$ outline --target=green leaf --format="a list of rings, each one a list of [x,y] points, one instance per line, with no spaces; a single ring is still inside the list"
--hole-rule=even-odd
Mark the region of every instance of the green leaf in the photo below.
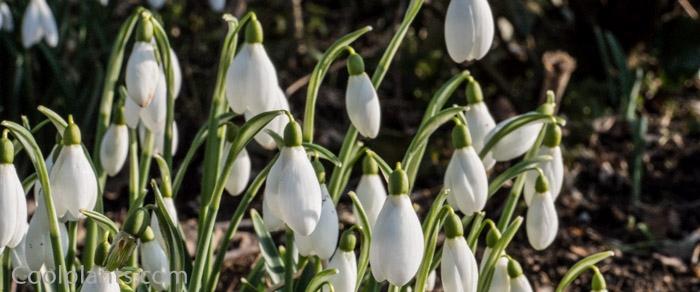
[[[260,113],[249,120],[240,128],[239,133],[235,140],[231,149],[231,153],[234,154],[233,157],[236,157],[239,152],[270,122],[276,117],[282,114],[284,114],[288,111],[282,110],[277,110]]]
[[[465,110],[465,107],[453,107],[441,111],[433,117],[432,117],[420,127],[410,144],[402,162],[405,167],[417,167],[417,164],[412,164],[413,160],[419,158],[420,150],[420,145],[427,142],[430,136],[442,125],[450,121],[460,112]],[[407,169],[407,172],[411,172],[411,169]]]
[[[479,154],[479,156],[483,159],[499,141],[505,137],[509,134],[518,129],[529,124],[539,121],[549,121],[555,120],[555,117],[537,112],[529,112],[514,118],[504,125],[487,141]]]
[[[173,271],[183,271],[185,263],[189,262],[189,259],[186,253],[185,242],[179,228],[178,222],[173,222],[169,214],[165,204],[164,199],[158,186],[154,179],[151,184],[154,191],[156,204],[157,206],[156,212],[157,217],[164,241],[165,241],[168,249],[170,270]],[[180,277],[171,277],[172,287],[177,287],[174,291],[182,291],[184,286],[183,281],[177,281]]]
[[[581,260],[569,269],[557,286],[555,292],[562,292],[577,278],[586,270],[597,263],[609,257],[614,256],[614,251],[604,251],[589,256]]]
[[[40,105],[38,108],[38,111],[45,115],[51,122],[56,128],[59,134],[62,136],[64,130],[67,125],[67,122],[58,114],[52,110],[46,107]]]
[[[331,277],[337,274],[339,270],[335,269],[327,269],[323,271],[318,273],[310,282],[305,291],[308,292],[313,292],[317,291],[324,285],[330,285],[328,282],[330,281]]]
[[[358,264],[358,272],[355,286],[357,291],[361,285],[362,282],[369,263],[369,251],[370,245],[372,238],[371,227],[368,218],[364,209],[359,199],[355,193],[351,191],[347,194],[351,199],[357,213],[359,213],[355,215],[359,218],[360,224],[360,229],[362,236],[362,242],[361,246],[359,259]]]
[[[154,154],[154,158],[156,161],[160,171],[161,176],[162,190],[164,197],[168,197],[172,198],[173,195],[172,190],[172,186],[169,166],[163,157],[158,154]]]
[[[250,212],[251,218],[253,222],[254,229],[258,237],[262,255],[265,260],[265,267],[274,284],[281,283],[284,279],[284,275],[285,269],[283,265],[283,261],[271,236],[258,212],[254,208]]]
[[[94,221],[104,230],[108,232],[114,236],[119,232],[119,228],[118,228],[116,223],[104,215],[98,212],[82,209],[84,210],[80,210],[81,213],[90,219]]]
[[[490,197],[494,194],[508,181],[514,178],[523,173],[537,169],[539,164],[548,161],[549,161],[553,158],[547,155],[542,155],[531,159],[527,159],[523,160],[509,168],[491,181],[489,185],[488,192],[488,197]]]
[[[521,225],[523,221],[523,217],[517,217],[505,230],[499,240],[493,248],[485,264],[484,271],[484,276],[480,275],[479,280],[478,287],[478,291],[485,291],[490,286],[493,276],[494,268],[496,263],[498,259],[504,252],[506,248],[510,243],[514,237]]]
[[[329,150],[317,144],[305,142],[302,144],[308,153],[309,152],[313,152],[313,153],[318,155],[318,157],[326,160],[332,163],[336,166],[338,167],[342,166],[342,162]]]

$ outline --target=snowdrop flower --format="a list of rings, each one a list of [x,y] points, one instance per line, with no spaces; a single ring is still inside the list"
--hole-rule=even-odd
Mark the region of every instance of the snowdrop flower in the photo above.
[[[506,135],[493,146],[491,153],[496,161],[508,161],[520,156],[532,148],[540,132],[545,125],[540,119],[520,127]],[[555,106],[553,96],[548,98],[547,102],[538,107],[537,112],[549,115],[553,115]],[[490,140],[493,136],[505,126],[519,116],[514,116],[497,124],[495,128],[491,130],[487,136],[486,141]]]
[[[167,89],[166,78],[163,70],[159,69],[158,72],[158,81],[154,96],[151,102],[144,108],[140,112],[140,119],[142,124],[150,130],[154,132],[165,127],[167,112]]]
[[[313,165],[321,185],[322,197],[322,207],[320,219],[313,232],[307,236],[300,235],[295,232],[293,241],[297,243],[299,254],[305,256],[310,256],[315,255],[324,260],[330,259],[336,248],[338,241],[339,230],[338,217],[333,200],[332,200],[325,184],[325,171],[319,160],[314,160]]]
[[[297,234],[308,237],[315,229],[321,216],[322,208],[322,195],[321,188],[312,165],[301,143],[302,136],[300,127],[297,122],[291,120],[286,127],[284,136],[285,146],[280,150],[280,154],[267,176],[265,194],[269,209]]]
[[[337,269],[338,273],[330,278],[330,282],[333,286],[336,292],[354,292],[357,278],[357,264],[354,250],[356,242],[356,238],[352,231],[346,231],[343,235],[339,246],[335,253],[328,264],[327,269]],[[330,291],[325,285],[322,291],[326,292]]]
[[[27,209],[24,189],[13,164],[14,156],[14,148],[12,143],[8,138],[8,130],[4,130],[0,139],[0,213],[4,217],[0,222],[0,251],[7,247],[14,248],[19,244],[27,231],[28,226],[27,221]]]
[[[437,278],[435,270],[432,270],[429,274],[429,275],[426,282],[426,291],[433,291],[435,288],[437,280]]]
[[[25,235],[20,243],[11,251],[12,259],[12,266],[13,270],[12,274],[15,279],[26,280],[31,272],[31,270],[28,265],[26,257],[26,233]]]
[[[22,43],[25,48],[29,48],[44,39],[47,45],[54,48],[58,43],[58,32],[56,22],[53,14],[45,0],[30,0],[23,17],[22,24]]]
[[[352,51],[347,61],[347,67],[349,75],[348,83],[346,91],[346,108],[350,119],[354,127],[364,136],[370,138],[375,138],[379,131],[381,119],[381,113],[379,101],[376,91],[369,77],[365,72],[364,62],[361,56]]]
[[[367,216],[370,227],[374,226],[380,211],[383,206],[387,196],[386,190],[383,184],[383,179],[379,173],[378,165],[371,152],[367,152],[363,161],[363,174],[360,179],[356,192],[359,200]],[[357,210],[353,209],[357,217],[358,215]]]
[[[511,258],[508,264],[508,273],[510,280],[510,292],[532,292],[533,290],[529,282],[525,276],[519,263],[515,260]]]
[[[156,10],[160,10],[164,5],[165,4],[165,0],[148,0],[148,4],[154,9]]]
[[[491,254],[492,250],[500,239],[501,238],[501,234],[498,229],[494,226],[490,226],[489,232],[487,233],[486,240],[486,247],[482,256],[481,260],[479,264],[479,274],[483,274],[486,263]]]
[[[465,112],[465,116],[472,140],[473,146],[477,153],[481,152],[486,142],[486,138],[488,134],[496,125],[494,120],[490,113],[488,108],[483,101],[483,96],[480,85],[473,77],[469,76],[468,79],[468,84],[466,93],[469,107]],[[482,161],[487,170],[492,168],[495,162],[490,151]]]
[[[182,73],[179,61],[176,52],[171,48],[170,47],[170,52],[171,64],[173,68],[173,88],[174,94],[172,95],[176,98],[178,97],[182,87]]]
[[[476,292],[478,280],[478,267],[475,258],[464,237],[462,224],[460,218],[451,211],[445,223],[445,229],[446,239],[444,244],[441,262],[441,277],[444,291],[449,292]]]
[[[526,216],[526,226],[527,236],[531,246],[537,250],[544,250],[555,240],[558,229],[558,222],[557,213],[548,187],[548,183],[545,176],[539,174],[535,188],[536,192],[532,198]]]
[[[491,284],[488,290],[490,292],[509,292],[511,291],[509,275],[508,274],[508,265],[509,261],[506,255],[500,257],[496,263]]]
[[[224,9],[226,2],[225,0],[209,0],[209,5],[214,12],[220,12]]]
[[[129,138],[128,129],[124,115],[124,107],[120,106],[117,110],[115,119],[104,134],[100,149],[100,161],[103,168],[109,176],[115,176],[122,168],[127,158],[129,147]]]
[[[456,202],[457,206],[464,214],[469,215],[482,210],[485,206],[488,195],[488,183],[484,167],[478,155],[472,146],[469,130],[466,125],[460,123],[453,128],[452,136],[452,140],[455,150],[449,163],[445,174],[444,183],[445,187],[450,190],[448,196],[452,196],[452,201]]]
[[[262,213],[264,223],[266,228],[269,232],[281,231],[285,229],[285,225],[283,221],[276,216],[272,210],[270,210],[268,202],[269,201],[268,196],[264,195],[262,204],[263,206],[263,215]]]
[[[480,59],[484,57],[490,48],[494,37],[494,24],[492,12],[487,0],[451,0],[446,12],[445,29],[445,39],[448,53],[453,60],[458,63]]]
[[[239,196],[245,189],[250,177],[251,165],[251,161],[245,148],[243,148],[234,160],[233,166],[227,178],[225,188],[228,193],[233,196]],[[233,144],[238,134],[239,128],[230,122],[227,127],[226,138],[227,139],[222,157],[221,165],[224,165]]]
[[[142,15],[138,29],[136,40],[127,63],[125,78],[126,87],[129,96],[135,104],[142,108],[146,107],[154,100],[159,81],[162,77],[161,70],[155,57],[156,47],[152,42],[153,34],[153,28],[151,23],[150,16]]]
[[[389,183],[389,196],[379,214],[372,232],[373,236],[370,247],[370,263],[373,276],[379,281],[387,280],[392,284],[398,286],[404,286],[414,277],[419,267],[424,251],[424,239],[420,222],[414,210],[408,194],[408,178],[399,164],[391,175]]]
[[[597,267],[593,266],[594,273],[591,286],[591,292],[607,292],[606,281],[604,277]]]
[[[164,150],[164,141],[165,133],[164,128],[160,128],[155,131],[151,132],[153,136],[153,151],[158,154],[162,154]],[[179,139],[179,133],[176,121],[174,121],[172,125],[173,129],[172,144],[172,152],[174,155],[177,151]],[[139,127],[139,140],[141,145],[145,145],[146,141],[146,129],[142,122]]]
[[[0,2],[0,17],[2,20],[2,24],[0,28],[8,32],[10,32],[14,30],[14,21],[11,10],[10,9],[6,2],[2,2],[1,4]]]
[[[41,271],[43,266],[49,270],[54,270],[55,268],[51,243],[48,217],[45,205],[43,201],[43,194],[40,190],[41,195],[37,196],[37,206],[36,211],[30,221],[25,241],[25,256],[28,267],[33,271]],[[68,242],[68,234],[65,224],[58,223],[61,242]],[[65,257],[68,251],[68,244],[62,244],[62,252]]]
[[[125,109],[125,113],[124,111],[126,125],[131,129],[136,129],[139,125],[142,108],[137,105],[131,98],[126,98],[124,107]]]
[[[148,278],[152,288],[161,291],[168,290],[170,283],[170,270],[167,256],[161,245],[155,239],[154,231],[150,228],[146,228],[145,232],[141,236],[140,252],[141,258],[141,265],[145,273]]]
[[[109,250],[110,246],[107,242],[104,242],[98,246],[95,253],[95,264],[90,271],[80,290],[82,292],[116,292],[120,291],[120,288],[116,272],[107,270],[103,265],[104,260],[106,257]]]
[[[543,144],[539,150],[537,155],[547,155],[552,157],[552,160],[539,163],[538,168],[542,170],[549,183],[551,196],[553,201],[557,198],[561,190],[564,177],[563,160],[561,150],[559,146],[561,139],[561,130],[559,126],[553,123],[547,125],[545,129],[545,136],[543,140]],[[527,204],[529,205],[535,193],[535,188],[538,172],[534,171],[527,172],[524,187],[524,197]]]
[[[275,68],[268,56],[262,44],[263,40],[263,32],[261,24],[253,14],[246,28],[245,37],[245,42],[227,70],[226,79],[226,96],[229,104],[232,110],[237,113],[242,113],[249,111],[255,114],[259,113],[265,110],[274,99],[275,91],[278,86],[278,81]]]
[[[275,140],[266,132],[270,131],[274,132],[281,136],[282,136],[285,128],[290,119],[285,115],[279,115],[265,126],[263,130],[258,133],[254,138],[257,143],[264,148],[270,150],[271,150],[277,147]],[[278,85],[274,90],[274,92],[270,97],[269,102],[264,105],[265,107],[258,111],[253,111],[249,110],[245,112],[244,116],[247,122],[248,121],[258,114],[269,111],[280,110],[284,110],[289,111],[289,105],[287,99],[282,90]]]
[[[151,221],[150,220],[150,225],[155,235],[156,239],[163,249],[166,250],[167,246],[161,230],[157,215],[156,216],[155,211],[153,211],[150,217]],[[176,208],[172,197],[164,197],[163,199],[165,207],[167,211],[168,215],[173,223],[177,226],[179,222]]]
[[[63,136],[63,146],[50,173],[50,181],[54,199],[56,212],[57,216],[67,221],[76,221],[85,217],[80,211],[80,209],[93,210],[96,202],[98,193],[97,178],[90,162],[87,157],[81,144],[81,134],[79,128],[73,121],[72,116],[68,116],[68,126],[65,128]]]

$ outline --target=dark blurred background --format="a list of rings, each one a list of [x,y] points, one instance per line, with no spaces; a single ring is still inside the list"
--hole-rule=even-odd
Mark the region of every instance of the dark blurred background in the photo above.
[[[482,83],[486,101],[497,121],[533,109],[541,101],[544,90],[553,89],[559,94],[560,113],[568,119],[563,142],[567,172],[564,191],[558,202],[562,230],[555,244],[545,252],[535,252],[519,243],[511,249],[538,288],[552,287],[575,260],[597,250],[614,249],[618,256],[602,267],[612,291],[700,291],[700,202],[698,182],[700,178],[700,119],[700,1],[680,0],[490,0],[496,23],[496,36],[492,49],[485,58],[472,64],[454,64],[446,53],[443,36],[444,14],[449,1],[427,0],[407,35],[379,92],[383,111],[382,130],[378,139],[366,142],[389,162],[399,160],[418,124],[429,98],[445,81],[466,68]],[[0,119],[18,120],[24,114],[34,123],[42,119],[35,107],[45,105],[63,115],[74,114],[91,146],[105,66],[116,32],[123,21],[141,1],[112,1],[105,7],[92,0],[48,1],[59,23],[60,41],[56,49],[42,44],[26,50],[20,46],[19,28],[26,1],[7,1],[15,19],[15,32],[0,32]],[[302,118],[307,78],[320,55],[337,38],[366,24],[375,29],[353,45],[364,56],[368,71],[372,71],[403,16],[409,0],[339,1],[316,1],[294,0],[253,1],[227,0],[225,11],[240,16],[248,10],[255,11],[265,28],[265,44],[296,117]],[[226,28],[219,14],[212,12],[206,1],[170,1],[156,14],[164,23],[183,70],[183,89],[175,106],[182,143],[175,159],[181,158],[198,128],[205,123],[215,79],[218,58]],[[347,76],[343,62],[334,64],[322,87],[317,108],[316,140],[336,152],[347,128],[343,98]],[[446,129],[433,137],[417,182],[416,202],[425,206],[440,187],[451,149]],[[201,169],[194,165],[177,200],[182,219],[195,218]],[[127,176],[125,172],[107,184],[107,208],[117,213],[125,204],[122,193],[126,192]],[[252,145],[255,173],[272,154]],[[498,194],[488,207],[489,214],[498,214],[505,194]],[[43,131],[38,138],[47,152],[54,139],[51,131]],[[450,103],[466,104],[463,90],[458,91]],[[231,289],[236,281],[234,275],[222,282],[222,288]],[[233,261],[229,266],[234,271],[246,268],[245,263]],[[224,205],[235,209],[236,198],[225,198]],[[576,289],[588,290],[587,278]]]

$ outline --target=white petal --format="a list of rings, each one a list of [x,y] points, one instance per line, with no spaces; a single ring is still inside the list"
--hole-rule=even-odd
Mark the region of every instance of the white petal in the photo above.
[[[148,42],[136,42],[133,48],[127,63],[125,81],[129,97],[139,106],[143,108],[149,105],[154,98],[160,77],[161,78],[160,69],[155,58],[155,46]]]
[[[63,147],[50,173],[50,180],[57,216],[65,219],[69,221],[76,221],[85,217],[80,212],[81,209],[89,210],[93,210],[96,202],[98,190],[97,179],[90,163],[87,158],[81,145],[72,145]]]
[[[15,222],[16,224],[14,232],[14,235],[7,245],[8,247],[13,248],[17,247],[22,241],[26,234],[28,229],[27,214],[27,207],[25,194],[23,188],[18,184],[16,192],[16,204],[17,202],[16,210],[17,212]]]
[[[28,266],[26,256],[26,237],[24,237],[20,243],[12,250],[12,261],[13,275],[17,277],[17,279],[26,280],[28,276],[31,271]]]
[[[40,41],[44,34],[43,28],[41,22],[42,13],[40,5],[42,0],[31,0],[24,13],[22,21],[22,43],[25,48],[29,48]]]
[[[544,193],[538,193],[533,197],[527,212],[526,225],[527,237],[532,247],[537,250],[542,250],[549,246],[555,239],[558,229],[558,219],[555,207],[550,195],[548,191]]]
[[[167,256],[162,248],[157,241],[154,240],[140,244],[140,248],[142,268],[143,268],[146,275],[149,279],[152,286],[153,287],[159,290],[167,290],[170,283],[170,273]]]
[[[509,276],[507,271],[508,259],[505,257],[500,257],[496,264],[491,284],[488,291],[491,292],[510,292],[510,283]]]
[[[158,10],[162,8],[164,6],[165,2],[165,0],[148,0],[148,4],[154,9]]]
[[[529,282],[525,276],[526,275],[522,274],[516,278],[510,279],[511,292],[532,292],[533,290]]]
[[[111,124],[103,137],[100,152],[100,161],[104,170],[106,171],[109,176],[115,176],[122,168],[128,155],[129,148],[128,143],[129,145],[128,129],[126,125]]]
[[[321,188],[312,165],[308,158],[304,149],[300,146],[296,147],[285,147],[281,151],[278,161],[286,161],[279,178],[278,189],[271,195],[276,197],[278,213],[280,218],[296,233],[303,235],[310,235],[316,227],[321,214],[322,204],[322,199]],[[269,207],[275,208],[274,203]]]
[[[432,270],[429,274],[429,275],[426,282],[426,291],[433,291],[436,285],[437,280],[437,276],[435,270]]]
[[[354,292],[357,276],[357,265],[354,252],[343,251],[338,249],[329,262],[327,268],[330,269],[337,269],[339,273],[331,277],[330,282],[333,285],[335,292]],[[322,291],[326,292],[330,291],[325,285]]]
[[[445,23],[445,37],[448,54],[454,61],[459,63],[476,59],[481,59],[488,51],[493,40],[494,29],[493,18],[488,2],[485,0],[452,0],[448,6]]]
[[[352,123],[364,137],[375,138],[379,131],[381,119],[381,113],[379,101],[376,91],[371,81],[366,73],[356,75],[349,76],[346,92],[346,106],[349,117]]]
[[[374,226],[380,211],[383,206],[387,196],[386,190],[384,186],[382,177],[378,174],[374,174],[370,175],[362,175],[357,188],[357,196],[368,218],[370,228]],[[357,210],[353,212],[357,215]]]
[[[143,109],[136,104],[131,98],[127,98],[125,101],[124,111],[126,123],[128,127],[132,129],[136,129],[139,123],[140,119],[140,114]]]
[[[288,117],[285,115],[278,115],[269,123],[254,137],[257,143],[266,149],[271,150],[277,146],[275,140],[266,132],[269,130],[274,132],[281,136],[283,136],[284,129],[288,123]],[[276,87],[275,93],[270,100],[270,101],[262,111],[254,112],[249,110],[244,113],[247,122],[256,115],[264,112],[276,110],[285,110],[289,111],[289,104],[281,88]]]
[[[493,158],[497,161],[508,161],[522,155],[532,147],[539,133],[543,126],[543,122],[533,122],[517,129],[504,137],[492,148],[492,152]],[[506,124],[518,116],[514,116],[499,123],[487,136],[487,141]]]
[[[181,90],[182,84],[182,74],[181,67],[176,53],[171,47],[170,51],[171,63],[173,67],[173,81],[174,97],[176,98],[178,97]]]
[[[209,4],[211,8],[214,12],[222,12],[225,6],[225,0],[209,0]]]
[[[469,248],[463,236],[450,239],[446,239],[441,260],[441,276],[444,292],[476,292],[478,279],[478,269],[476,261],[473,254]]]
[[[41,10],[41,15],[40,19],[45,41],[49,47],[55,47],[58,43],[58,31],[55,19],[51,10],[47,3],[43,0],[32,0],[39,2],[40,12]]]
[[[259,42],[255,44],[244,44],[239,52],[235,57],[227,72],[226,81],[226,94],[229,104],[234,112],[238,113],[242,113],[248,110],[254,113],[262,112],[267,106],[273,98],[274,92],[278,86],[276,71],[264,48]]]
[[[19,193],[23,195],[22,185],[17,175],[14,165],[10,164],[0,164],[0,212],[3,218],[0,222],[0,247],[4,248],[13,239],[17,225],[18,210],[17,209]]]
[[[321,186],[323,196],[321,216],[319,222],[314,230],[310,235],[306,236],[294,234],[295,242],[298,243],[299,253],[304,256],[318,255],[323,260],[328,260],[333,254],[337,245],[339,230],[338,217],[333,200],[331,198],[325,185]]]
[[[539,163],[538,166],[543,172],[549,183],[549,189],[552,196],[552,200],[556,200],[561,190],[563,182],[563,162],[560,147],[550,148],[544,145],[538,150],[538,155],[547,155],[552,157],[552,160]],[[531,171],[527,173],[523,191],[526,203],[529,205],[535,193],[535,185],[539,173],[535,171]]]
[[[479,157],[472,147],[465,147],[460,149],[455,150],[447,169],[445,176],[445,186],[450,189],[450,193],[459,208],[463,213],[468,215],[482,210],[486,203],[488,192],[488,183],[484,167]]]
[[[265,226],[268,230],[270,232],[280,231],[285,229],[285,225],[283,221],[277,217],[273,211],[269,207],[268,203],[269,199],[266,198],[269,196],[264,196],[263,201],[263,219]]]
[[[488,109],[485,103],[481,102],[469,105],[469,109],[465,112],[468,128],[471,136],[474,149],[479,153],[484,146],[486,137],[491,130],[496,126],[495,122]]]
[[[153,100],[140,112],[141,122],[149,129],[154,132],[164,128],[165,127],[167,112],[167,86],[165,76],[162,70],[159,70],[158,77],[159,75],[158,81]]]
[[[246,187],[250,177],[251,165],[251,161],[249,156],[246,150],[243,148],[234,161],[231,171],[228,176],[225,187],[228,193],[234,196],[238,196],[244,191]],[[228,142],[224,153],[228,153],[231,146]]]
[[[14,20],[10,9],[7,3],[3,2],[1,3],[0,4],[0,15],[2,15],[2,28],[6,31],[10,32],[14,30]]]
[[[387,199],[378,217],[372,232],[373,236],[370,248],[370,263],[373,275],[380,281],[385,278],[394,285],[402,286],[408,283],[415,275],[420,265],[424,250],[424,240],[420,222],[412,206],[410,199],[405,195],[391,195]]]
[[[163,154],[163,146],[165,134],[161,128],[159,131],[153,132],[154,145],[153,149],[154,153]],[[174,120],[173,125],[172,150],[173,156],[177,152],[177,148],[179,140],[179,133],[177,124]],[[145,142],[145,138],[146,130],[142,123],[139,126],[139,139],[142,146]]]
[[[98,266],[94,266],[90,271],[85,279],[83,284],[80,290],[82,292],[119,292],[120,288],[116,273],[107,271],[103,268]]]

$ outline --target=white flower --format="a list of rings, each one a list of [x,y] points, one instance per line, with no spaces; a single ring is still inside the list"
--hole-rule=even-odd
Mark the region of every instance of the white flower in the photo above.
[[[125,79],[126,86],[129,97],[133,100],[135,104],[142,108],[148,106],[154,99],[160,78],[162,77],[161,70],[156,60],[155,56],[156,48],[151,42],[137,41],[134,45],[130,56],[127,63]]]
[[[148,4],[154,9],[157,10],[161,9],[164,5],[165,4],[165,0],[148,0]]]
[[[14,20],[10,9],[6,2],[2,2],[1,4],[0,2],[0,18],[2,18],[2,24],[1,28],[6,31],[10,32],[14,30]]]
[[[488,183],[484,166],[474,148],[470,146],[466,146],[455,150],[449,163],[446,171],[444,181],[445,187],[449,189],[449,196],[453,196],[452,200],[456,202],[458,207],[463,213],[468,215],[483,209],[486,203],[488,192]]]
[[[268,205],[272,211],[296,233],[306,236],[310,235],[318,224],[322,208],[322,197],[321,188],[312,165],[307,156],[303,146],[283,147],[279,156],[271,169],[266,180],[265,194]]]
[[[300,254],[304,256],[309,256],[316,255],[323,260],[329,260],[337,247],[339,230],[338,217],[333,200],[331,198],[325,185],[321,185],[322,194],[323,194],[321,215],[319,221],[311,235],[305,236],[294,233],[294,240],[297,244]]]
[[[181,90],[182,84],[182,73],[179,61],[176,52],[171,48],[170,47],[170,52],[171,64],[173,68],[173,88],[174,94],[172,95],[176,98],[178,97]]]
[[[550,193],[554,202],[558,196],[562,187],[564,176],[564,172],[562,155],[560,147],[558,146],[551,148],[545,145],[542,145],[538,152],[538,155],[547,155],[552,157],[552,160],[539,163],[538,166],[543,172],[549,184]],[[524,197],[527,204],[529,205],[535,193],[536,193],[535,188],[538,172],[534,171],[531,171],[527,173],[524,186]]]
[[[330,278],[330,282],[333,286],[335,292],[354,292],[357,276],[357,265],[354,251],[345,251],[340,248],[338,248],[328,264],[327,269],[337,269],[338,273]],[[325,292],[330,291],[325,285],[323,291]]]
[[[383,184],[383,179],[380,175],[375,173],[376,174],[363,174],[360,179],[356,192],[359,200],[367,216],[370,226],[373,227],[382,208],[387,197],[387,193]],[[353,213],[357,214],[356,209]]]
[[[431,291],[435,289],[436,284],[437,280],[437,276],[435,270],[432,270],[429,274],[429,275],[426,282],[426,291]]]
[[[543,126],[543,122],[532,122],[519,128],[502,138],[491,150],[491,154],[496,161],[506,161],[511,160],[522,155],[532,147],[537,138],[539,133]],[[490,140],[502,127],[517,117],[515,116],[498,123],[495,128],[491,130],[487,136],[486,141]]]
[[[37,200],[37,207],[35,213],[30,221],[28,230],[25,241],[25,254],[28,267],[33,271],[40,271],[42,266],[49,270],[55,270],[52,245],[49,232],[49,223],[45,205],[43,202],[43,192],[39,191],[40,195]],[[62,244],[62,252],[64,256],[68,253],[68,233],[64,224],[59,223],[59,232]]]
[[[167,247],[165,240],[163,236],[157,216],[153,211],[150,216],[151,220],[150,225],[153,230],[156,239],[163,249],[165,250]],[[168,215],[173,223],[174,223],[176,227],[179,223],[177,212],[173,199],[170,197],[166,197],[163,199],[165,207],[167,211]]]
[[[280,231],[285,229],[285,225],[283,221],[276,216],[273,211],[269,208],[268,201],[269,201],[267,193],[268,188],[266,188],[262,203],[263,207],[263,219],[266,229],[270,232]]]
[[[527,212],[526,225],[527,236],[531,246],[537,250],[542,250],[549,246],[555,239],[558,229],[558,219],[554,203],[548,190],[543,192],[537,192],[532,198]]]
[[[254,137],[256,142],[264,148],[269,150],[273,149],[277,146],[275,141],[267,132],[268,130],[276,133],[281,136],[283,135],[284,129],[289,121],[288,117],[285,115],[278,115],[269,123]],[[247,110],[244,115],[246,120],[247,121],[259,114],[264,112],[276,110],[285,110],[289,111],[289,105],[282,89],[277,86],[274,91],[265,104],[263,108],[258,111]]]
[[[529,282],[523,273],[522,275],[510,279],[510,291],[513,292],[532,292],[533,290]]]
[[[491,47],[494,35],[494,25],[493,16],[489,5],[486,0],[451,0],[447,10],[445,24],[445,39],[448,53],[453,60],[459,63],[483,58]]]
[[[489,132],[496,126],[495,122],[488,109],[485,103],[482,100],[481,102],[470,104],[468,110],[465,111],[465,115],[469,131],[471,135],[473,146],[477,153],[481,152],[486,142],[486,138]],[[486,169],[492,168],[495,163],[492,156],[491,151],[483,160],[483,163]]]
[[[129,149],[129,137],[127,125],[114,123],[109,126],[103,137],[103,140],[100,146],[100,161],[103,168],[109,176],[114,176],[122,169],[127,157]]]
[[[25,197],[23,188],[15,169],[14,165],[10,162],[0,163],[0,213],[4,217],[0,222],[0,248],[4,248],[5,246],[14,247],[20,242],[16,239],[19,235],[19,241],[26,231],[27,227],[27,210]],[[4,149],[12,153],[12,148],[8,149]],[[5,140],[10,144],[9,140]]]
[[[158,70],[158,83],[152,101],[144,108],[140,112],[140,116],[142,124],[152,131],[156,131],[165,127],[167,112],[167,87],[165,74],[162,70]]]
[[[80,290],[82,292],[119,292],[120,288],[117,276],[115,272],[108,271],[102,267],[94,266],[90,271],[82,286]]]
[[[444,291],[449,292],[475,292],[477,288],[478,276],[478,269],[476,261],[463,236],[459,236],[446,239],[441,260],[441,277]]]
[[[80,209],[93,210],[96,202],[98,192],[97,179],[91,165],[86,156],[82,146],[79,144],[64,145],[50,173],[50,179],[56,211],[58,217],[68,221],[75,221],[85,218],[80,211]]]
[[[225,189],[230,195],[237,196],[241,194],[245,189],[249,180],[250,176],[251,168],[251,161],[248,153],[244,147],[240,152],[235,159],[233,166],[230,172],[226,181]],[[227,142],[223,153],[230,153],[231,144]],[[229,155],[226,155],[221,158],[224,158]]]
[[[107,6],[109,1],[110,0],[98,0],[102,6]]]
[[[45,0],[31,0],[25,11],[22,22],[22,43],[25,48],[28,48],[44,39],[49,47],[55,47],[58,43],[58,32],[56,23],[53,14]]]
[[[220,12],[224,9],[226,2],[225,0],[209,0],[209,5],[214,12]]]
[[[153,149],[154,153],[162,154],[163,152],[164,138],[165,134],[164,127],[156,131],[152,132],[154,141]],[[177,151],[179,139],[179,134],[177,124],[174,120],[173,125],[172,148],[172,152],[174,155]],[[144,145],[145,141],[146,130],[142,123],[139,126],[139,139],[141,144]]]
[[[144,110],[136,104],[130,97],[125,100],[125,118],[127,126],[132,129],[136,129],[139,124],[141,111]]]
[[[420,222],[407,194],[394,194],[390,191],[391,195],[387,198],[374,226],[372,232],[373,236],[370,247],[370,262],[372,273],[378,281],[386,280],[397,286],[404,286],[414,277],[419,267],[424,251],[424,240]],[[393,176],[400,171],[395,171]]]
[[[380,128],[381,118],[381,111],[378,97],[375,89],[367,73],[363,72],[356,75],[350,75],[348,81],[346,92],[346,107],[348,115],[352,123],[363,136],[370,138],[375,138],[378,134]]]
[[[276,71],[265,50],[262,43],[246,43],[241,46],[240,51],[234,58],[228,69],[226,76],[226,95],[229,104],[232,110],[237,113],[243,113],[247,111],[254,113],[259,113],[264,111],[275,97],[274,96],[278,87],[278,82]]]
[[[28,265],[26,257],[26,235],[22,239],[22,241],[11,251],[12,257],[12,266],[13,270],[12,275],[17,279],[22,280],[26,280],[31,272],[31,270]]]
[[[151,240],[146,242],[142,242],[140,245],[140,250],[142,267],[145,273],[148,278],[152,288],[161,291],[168,290],[170,283],[170,271],[167,256],[160,244],[155,240]]]
[[[508,263],[509,261],[507,257],[501,256],[496,263],[491,284],[488,290],[490,292],[510,292],[510,281],[508,273]]]

